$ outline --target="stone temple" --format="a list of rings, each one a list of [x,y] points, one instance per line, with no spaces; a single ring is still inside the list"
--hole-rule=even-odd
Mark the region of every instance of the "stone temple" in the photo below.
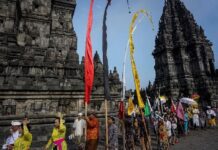
[[[212,48],[212,44],[205,35],[204,31],[201,26],[197,25],[192,14],[187,10],[183,3],[179,0],[167,0],[164,7],[162,16],[160,20],[159,27],[159,31],[155,42],[156,44],[154,49],[153,54],[155,61],[155,72],[156,70],[155,86],[160,89],[161,93],[167,93],[167,95],[172,95],[174,99],[175,99],[181,96],[186,96],[190,95],[194,92],[200,93],[202,104],[209,104],[218,105],[218,70],[215,70],[214,61],[214,54]]]
[[[76,5],[76,0],[0,0],[0,129],[1,133],[0,144],[1,146],[9,132],[10,121],[16,119],[21,119],[26,115],[31,119],[33,138],[33,143],[31,149],[42,149],[51,134],[51,133],[56,112],[61,112],[66,114],[66,123],[70,133],[70,124],[73,120],[73,116],[84,109],[84,57],[80,63],[77,51],[77,38],[72,23],[72,18]],[[95,71],[95,77],[92,98],[90,105],[91,109],[95,109],[100,115],[104,112],[104,106],[103,102],[104,98],[103,91],[104,91],[103,82],[103,66],[97,52],[94,57]],[[110,106],[117,105],[115,101],[120,100],[121,83],[119,79],[119,75],[115,67],[112,73],[112,70],[109,75],[111,96],[114,101]]]

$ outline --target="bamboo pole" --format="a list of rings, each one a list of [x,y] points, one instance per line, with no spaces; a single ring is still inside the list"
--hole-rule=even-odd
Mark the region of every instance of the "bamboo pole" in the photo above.
[[[108,150],[108,110],[107,101],[105,98],[105,125],[106,131],[105,129],[106,133],[105,135],[106,137],[105,136],[106,141],[105,150]]]
[[[125,143],[126,145],[126,136],[124,135],[126,135],[125,131],[126,133],[125,128],[125,120],[124,122],[125,116],[123,115],[122,125],[122,129],[123,143],[123,150],[126,150]]]
[[[88,105],[86,101],[85,104],[85,117],[87,117]],[[85,142],[87,139],[87,125],[85,128]]]
[[[152,150],[150,139],[150,138],[147,128],[145,121],[144,114],[141,108],[140,110],[142,119],[144,126],[145,130],[145,134],[147,135],[145,135],[147,140],[146,143],[146,150]]]

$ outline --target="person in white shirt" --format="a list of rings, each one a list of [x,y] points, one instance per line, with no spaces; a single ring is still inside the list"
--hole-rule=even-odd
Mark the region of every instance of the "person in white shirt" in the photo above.
[[[169,144],[171,144],[172,128],[172,125],[167,116],[165,116],[164,119],[164,124],[166,128],[168,137]]]
[[[79,146],[83,143],[81,142],[84,141],[85,135],[84,135],[85,133],[86,123],[84,119],[83,118],[83,114],[81,113],[79,113],[78,116],[77,120],[76,118],[73,125],[73,128],[75,139],[76,144]]]
[[[2,149],[4,150],[8,149],[6,150],[12,150],[13,148],[14,143],[17,139],[19,136],[19,130],[21,127],[21,122],[17,121],[13,121],[11,122],[11,126],[10,130],[11,134],[7,139],[6,142],[3,146]]]
[[[193,122],[194,128],[199,127],[200,126],[199,119],[199,113],[200,113],[198,108],[197,107],[196,105],[192,112],[193,114]]]

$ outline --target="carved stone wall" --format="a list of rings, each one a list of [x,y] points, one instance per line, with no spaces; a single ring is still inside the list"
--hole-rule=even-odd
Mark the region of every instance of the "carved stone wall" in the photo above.
[[[165,5],[163,10],[163,14],[160,20],[159,27],[159,31],[155,42],[156,44],[153,53],[155,60],[155,69],[156,73],[155,84],[156,88],[161,89],[162,93],[172,96],[176,99],[181,96],[190,96],[193,92],[197,92],[201,95],[203,104],[204,102],[210,104],[211,100],[215,100],[218,93],[215,88],[217,79],[214,78],[215,72],[214,61],[214,56],[212,48],[212,43],[208,40],[204,33],[204,31],[201,27],[197,25],[192,14],[187,10],[183,3],[179,0],[169,0],[165,1]]]
[[[82,72],[80,71],[79,57],[76,51],[77,47],[77,38],[72,26],[72,16],[76,4],[74,0],[67,1],[55,0],[54,1],[48,0],[9,0],[11,1],[0,0],[1,8],[0,18],[1,22],[0,35],[0,81],[1,79],[0,89],[17,90],[58,90],[74,88],[76,90],[82,90],[81,86],[74,86],[79,84],[83,85],[83,80],[81,77]],[[8,12],[5,13],[6,8]],[[71,84],[73,80],[74,84]]]
[[[55,114],[59,111],[71,117],[67,122],[69,126],[73,120],[72,116],[84,110],[84,58],[80,64],[77,49],[77,38],[72,23],[72,18],[76,5],[76,0],[0,0],[0,131],[0,135],[4,135],[5,137],[0,138],[0,145],[2,144],[9,131],[10,121],[14,119],[20,119],[26,115],[30,116],[33,127],[32,131],[34,138],[33,149],[40,149],[50,135],[52,124],[54,120],[51,116]],[[95,109],[101,115],[104,110],[103,81],[103,65],[97,53],[94,59],[95,69],[95,78],[93,92],[91,99],[90,109]],[[115,69],[110,79],[111,96],[113,100],[120,100],[121,83],[119,79],[119,75]],[[114,108],[115,102],[108,105]],[[46,134],[41,136],[42,131]],[[69,127],[69,132],[71,128]]]

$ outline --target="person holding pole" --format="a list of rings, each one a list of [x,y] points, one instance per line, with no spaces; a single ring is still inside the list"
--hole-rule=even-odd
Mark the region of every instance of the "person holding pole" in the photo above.
[[[99,120],[98,120],[94,111],[90,111],[92,112],[88,112],[88,117],[83,118],[86,120],[87,130],[86,137],[86,141],[85,150],[97,150],[99,135]]]
[[[58,113],[56,118],[55,121],[55,127],[53,129],[51,137],[48,142],[46,146],[45,145],[45,150],[47,150],[51,147],[52,150],[67,150],[67,144],[65,140],[66,130],[66,126],[64,124],[63,115],[60,113]]]
[[[32,134],[30,132],[29,120],[26,118],[25,117],[22,123],[21,128],[19,128],[19,131],[20,137],[18,138],[17,139],[14,143],[14,145],[13,150],[29,150],[32,142]]]
[[[10,130],[11,134],[7,139],[6,142],[3,146],[2,149],[5,150],[12,150],[14,145],[14,143],[19,137],[19,130],[21,127],[21,122],[17,121],[13,121],[11,122],[11,126]]]

